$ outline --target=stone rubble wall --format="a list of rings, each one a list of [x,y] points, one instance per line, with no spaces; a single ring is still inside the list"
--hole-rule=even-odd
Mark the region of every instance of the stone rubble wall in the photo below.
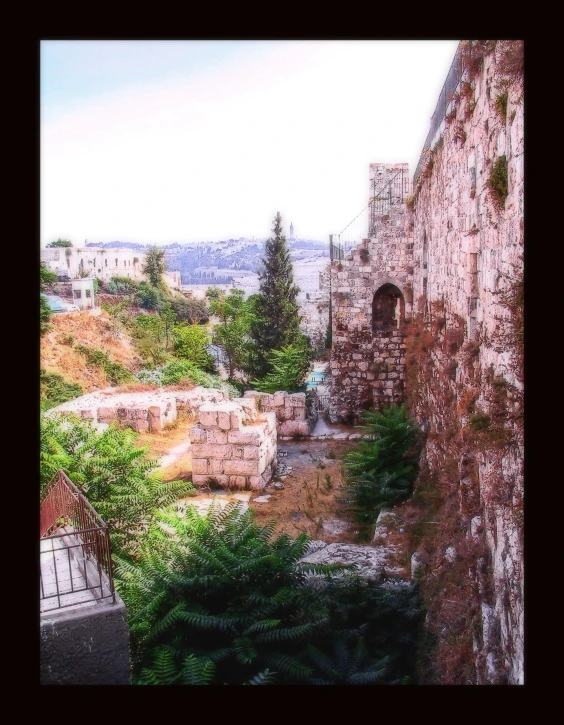
[[[263,490],[270,480],[275,470],[277,451],[277,439],[276,416],[274,412],[259,412],[252,396],[219,403],[209,403],[199,406],[199,422],[190,428],[190,439],[192,447],[192,482],[197,486],[209,484],[210,480],[223,488],[251,490]]]
[[[46,411],[45,415],[51,416],[66,412],[76,413],[83,419],[91,420],[96,427],[103,429],[116,420],[138,432],[160,432],[165,425],[173,423],[181,410],[188,415],[195,415],[202,404],[206,402],[219,402],[225,400],[227,396],[226,391],[204,388],[200,386],[190,390],[109,394],[99,392],[87,394]]]
[[[258,410],[266,412],[275,412],[279,436],[283,438],[295,436],[309,436],[313,429],[318,418],[317,406],[315,402],[316,396],[311,396],[313,403],[309,406],[306,393],[289,393],[285,391],[279,391],[273,394],[264,393],[256,391],[247,391],[243,394],[245,399],[253,399]]]
[[[343,260],[331,264],[332,304],[333,310],[331,367],[331,404],[329,413],[331,422],[357,422],[364,408],[371,404],[378,406],[383,403],[398,402],[402,399],[405,374],[405,359],[403,339],[402,320],[397,330],[372,331],[372,305],[375,293],[385,284],[394,284],[401,292],[404,299],[404,319],[408,319],[412,311],[413,237],[405,203],[390,206],[387,212],[376,219],[375,237],[366,239]],[[375,175],[383,183],[403,168],[407,174],[407,164],[370,164],[370,189]]]

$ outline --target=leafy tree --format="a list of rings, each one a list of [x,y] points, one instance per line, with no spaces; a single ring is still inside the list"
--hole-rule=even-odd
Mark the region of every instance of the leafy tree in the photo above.
[[[152,245],[147,252],[145,262],[142,271],[148,276],[150,284],[154,287],[158,288],[163,286],[162,275],[166,269],[165,256],[165,250],[164,250]]]
[[[151,310],[156,310],[162,302],[162,294],[160,290],[145,283],[141,283],[135,296],[137,304],[144,309]]]
[[[256,390],[271,393],[281,390],[292,392],[302,391],[306,389],[304,378],[308,370],[311,357],[311,350],[304,345],[290,345],[280,350],[273,350],[268,357],[268,361],[271,371],[261,380],[254,380],[250,383]]]
[[[42,261],[40,264],[40,289],[43,291],[48,287],[57,282],[58,278],[56,274],[47,268]]]
[[[342,500],[359,523],[371,524],[382,508],[393,505],[409,496],[418,472],[417,455],[409,452],[416,444],[417,427],[414,421],[408,417],[406,404],[390,406],[379,411],[367,411],[364,416],[364,425],[360,427],[370,437],[361,442],[354,451],[347,453],[345,461],[347,476]]]
[[[40,335],[44,334],[52,327],[49,323],[51,316],[51,311],[46,298],[44,295],[40,294]]]
[[[255,344],[255,359],[251,373],[257,378],[262,378],[271,369],[267,358],[270,352],[295,343],[299,336],[299,308],[296,299],[299,289],[294,283],[292,262],[285,238],[282,233],[282,219],[278,211],[274,220],[273,232],[274,236],[266,241],[266,254],[263,260],[263,268],[259,275],[260,288],[255,309],[256,317],[251,324],[251,334]]]
[[[89,421],[85,421],[72,414],[41,416],[40,433],[40,478],[42,491],[60,467],[81,490],[95,509],[109,526],[113,552],[117,558],[134,554],[138,547],[139,537],[154,518],[156,510],[177,500],[179,496],[186,495],[194,490],[190,482],[176,481],[163,483],[160,471],[156,470],[156,461],[146,458],[147,449],[135,446],[137,433],[130,429],[120,429],[117,423],[112,423],[106,431],[98,433]]]
[[[251,348],[250,343],[250,334],[251,324],[254,318],[254,302],[256,298],[252,300],[245,300],[245,294],[243,290],[233,289],[227,297],[220,292],[210,288],[207,294],[210,300],[209,306],[211,313],[219,317],[222,322],[213,328],[213,342],[221,347],[225,352],[227,358],[229,379],[233,377],[236,370],[245,371],[248,366]]]
[[[209,313],[205,303],[201,300],[190,298],[181,299],[172,297],[167,299],[179,321],[185,321],[191,324],[203,324],[209,321]]]
[[[48,248],[58,248],[56,247],[68,248],[73,247],[73,246],[72,242],[68,240],[64,240],[59,238],[58,240],[52,242],[45,246]]]
[[[210,343],[210,339],[209,334],[206,328],[198,325],[189,325],[182,327],[178,327],[176,340],[174,344],[174,349],[177,356],[189,362],[191,362],[205,371],[211,372],[215,371],[213,357],[208,353],[207,349]]]

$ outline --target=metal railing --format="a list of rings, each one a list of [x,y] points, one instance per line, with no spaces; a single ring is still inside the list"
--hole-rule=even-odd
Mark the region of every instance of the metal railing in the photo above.
[[[318,410],[319,412],[323,412],[328,410],[330,405],[330,395],[319,395],[317,396],[318,402]]]
[[[111,550],[108,527],[82,494],[63,471],[59,470],[49,485],[40,508],[40,597],[42,601],[56,598],[56,604],[49,609],[60,608],[95,599],[111,598],[115,604],[115,592],[113,580]],[[75,596],[81,593],[89,595],[87,599]]]
[[[391,206],[404,203],[407,198],[412,192],[412,186],[407,169],[402,168],[376,192],[376,178],[373,179],[373,192],[369,203],[370,211],[369,237],[376,237],[376,223],[378,218],[383,216],[389,212]]]
[[[458,85],[463,75],[462,52],[462,44],[459,45],[439,97],[435,110],[431,119],[431,125],[413,177],[413,184],[416,183],[425,161],[425,155],[429,148],[441,124],[446,116],[449,105],[453,99]]]
[[[330,261],[336,261],[344,259],[345,253],[342,245],[336,244],[333,240],[336,235],[329,235],[330,239]]]

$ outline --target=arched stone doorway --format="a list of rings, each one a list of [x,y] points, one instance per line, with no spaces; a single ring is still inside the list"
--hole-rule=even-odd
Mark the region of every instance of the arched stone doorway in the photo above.
[[[372,328],[373,332],[377,332],[387,330],[399,329],[400,323],[404,318],[405,312],[405,304],[404,297],[399,288],[392,284],[386,283],[377,290],[374,296],[372,306]]]

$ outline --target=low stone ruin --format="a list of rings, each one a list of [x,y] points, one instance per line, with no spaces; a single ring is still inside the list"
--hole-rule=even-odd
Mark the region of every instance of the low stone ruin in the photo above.
[[[273,394],[264,393],[256,391],[245,391],[244,398],[254,399],[258,410],[266,412],[274,412],[278,425],[278,433],[280,437],[309,436],[313,429],[318,418],[318,413],[315,393],[308,396],[304,393],[289,393],[285,391],[279,391]]]
[[[271,411],[259,412],[253,396],[217,403],[206,403],[199,407],[199,422],[190,428],[190,438],[192,446],[192,480],[195,486],[214,485],[231,489],[259,490],[264,488],[271,479],[276,465],[277,443],[276,414]]]
[[[101,431],[111,422],[117,420],[138,432],[149,432],[153,433],[161,431],[165,425],[173,423],[181,411],[195,415],[202,404],[208,402],[219,402],[225,400],[227,396],[226,391],[198,387],[188,390],[122,393],[104,392],[91,393],[62,404],[47,411],[45,415],[50,416],[66,412],[71,412],[91,421]]]

